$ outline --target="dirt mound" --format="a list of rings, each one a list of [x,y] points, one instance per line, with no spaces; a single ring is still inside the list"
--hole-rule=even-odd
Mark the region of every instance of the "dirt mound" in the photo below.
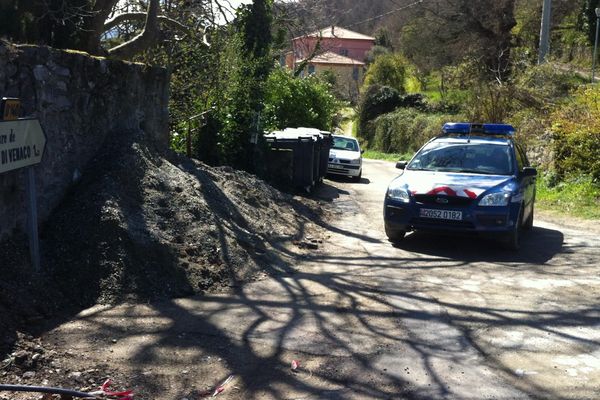
[[[83,177],[47,222],[41,234],[44,273],[34,278],[24,262],[27,258],[22,238],[0,244],[4,255],[3,272],[7,278],[0,282],[0,328],[3,333],[0,343],[0,354],[6,353],[17,340],[17,326],[30,325],[50,316],[71,314],[98,302],[109,303],[130,300],[149,300],[184,296],[227,287],[234,287],[254,277],[258,271],[274,274],[285,270],[287,266],[277,251],[287,242],[297,241],[313,230],[310,220],[316,217],[317,204],[305,199],[300,202],[291,195],[282,193],[250,174],[227,168],[213,168],[174,154],[162,155],[134,135],[122,135],[120,139],[111,141],[84,172]]]

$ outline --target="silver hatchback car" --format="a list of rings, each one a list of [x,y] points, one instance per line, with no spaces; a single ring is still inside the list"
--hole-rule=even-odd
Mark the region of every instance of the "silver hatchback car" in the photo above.
[[[360,181],[362,174],[362,151],[358,142],[355,138],[349,136],[333,135],[333,143],[329,153],[328,168],[327,170],[328,174],[341,175],[350,177],[357,181]]]

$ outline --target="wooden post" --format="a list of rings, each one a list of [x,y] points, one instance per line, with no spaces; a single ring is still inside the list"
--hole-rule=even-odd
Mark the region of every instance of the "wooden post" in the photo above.
[[[192,147],[191,128],[191,120],[192,119],[188,120],[187,134],[186,139],[186,153],[187,157],[191,158],[192,154]]]

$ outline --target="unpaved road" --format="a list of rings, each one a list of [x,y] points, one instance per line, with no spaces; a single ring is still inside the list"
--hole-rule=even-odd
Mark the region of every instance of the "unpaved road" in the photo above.
[[[367,161],[361,183],[329,180],[319,195],[330,200],[331,213],[319,249],[308,251],[292,248],[272,249],[280,261],[262,279],[226,293],[153,304],[92,308],[46,334],[44,340],[70,352],[59,369],[75,371],[104,365],[121,373],[122,383],[149,399],[195,399],[204,397],[232,373],[234,377],[217,397],[228,399],[513,399],[537,398],[560,399],[595,399],[600,397],[600,258],[598,233],[579,231],[536,220],[534,231],[524,238],[523,250],[517,253],[505,251],[490,241],[420,234],[409,235],[401,248],[394,247],[384,238],[381,214],[385,187],[396,173],[391,163]],[[292,359],[301,362],[297,372],[290,369]]]

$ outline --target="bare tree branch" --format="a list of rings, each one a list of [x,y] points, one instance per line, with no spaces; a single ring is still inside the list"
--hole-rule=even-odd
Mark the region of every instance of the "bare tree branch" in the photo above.
[[[101,52],[100,41],[100,37],[103,30],[104,22],[107,20],[113,9],[118,2],[118,0],[96,0],[91,13],[92,17],[88,19],[84,31],[85,33],[83,42],[84,42],[83,49],[93,54],[98,54]]]
[[[105,32],[110,30],[117,26],[126,22],[136,21],[138,22],[145,21],[147,17],[147,12],[129,12],[117,15],[107,21],[104,25],[104,30]],[[171,18],[161,15],[157,16],[158,21],[170,27],[178,30],[184,33],[189,33],[191,29],[187,26]]]
[[[228,25],[230,22],[228,18],[227,19],[227,14],[231,15],[229,16],[234,16],[233,12],[229,11],[234,8],[229,1],[225,0],[225,1],[228,5],[228,8],[227,6],[223,6],[220,1],[216,0],[214,0],[214,3],[219,11],[222,17]]]
[[[158,27],[158,22],[159,0],[150,0],[144,28],[140,34],[128,41],[109,50],[109,54],[121,58],[128,58],[150,47],[157,39],[159,30]]]

